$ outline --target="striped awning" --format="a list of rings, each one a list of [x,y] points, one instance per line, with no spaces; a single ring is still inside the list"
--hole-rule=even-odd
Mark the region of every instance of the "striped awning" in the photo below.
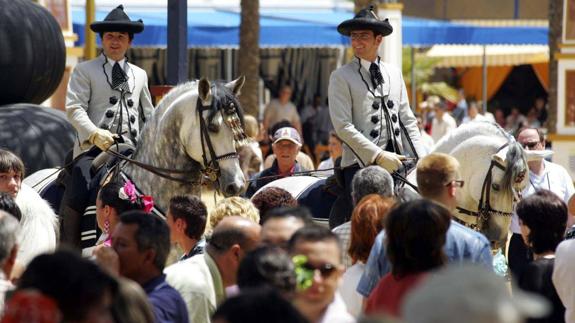
[[[546,45],[486,45],[487,66],[492,66],[515,65],[542,63],[548,62],[549,58],[549,47]],[[452,67],[483,66],[483,46],[479,45],[434,45],[431,49],[423,54],[427,57],[436,58],[440,59],[435,66],[438,67]]]

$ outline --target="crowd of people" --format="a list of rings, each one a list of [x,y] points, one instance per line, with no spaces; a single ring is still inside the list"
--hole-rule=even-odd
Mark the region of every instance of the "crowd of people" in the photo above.
[[[96,59],[79,65],[72,75],[67,102],[68,117],[79,133],[75,154],[80,157],[71,171],[64,206],[55,212],[33,189],[22,183],[26,165],[12,152],[0,149],[0,323],[21,322],[194,322],[303,322],[479,322],[502,323],[535,322],[575,322],[575,248],[573,222],[575,203],[573,182],[564,168],[547,160],[552,152],[545,149],[545,136],[539,129],[546,120],[545,102],[540,100],[524,119],[516,108],[504,121],[499,109],[492,120],[516,135],[516,140],[535,157],[529,160],[529,182],[514,213],[508,256],[512,280],[494,274],[490,240],[455,220],[458,193],[467,183],[460,179],[458,159],[432,151],[433,144],[461,124],[489,119],[473,101],[467,105],[463,91],[451,112],[445,99],[433,96],[426,99],[421,116],[412,114],[400,69],[381,61],[376,50],[393,28],[368,8],[340,24],[337,31],[350,38],[356,59],[331,74],[328,107],[318,97],[300,112],[290,101],[292,88],[285,86],[266,109],[261,127],[255,118],[247,115],[243,126],[252,142],[237,153],[248,159],[244,173],[250,184],[243,196],[224,198],[210,210],[198,196],[172,195],[164,220],[151,212],[154,198],[138,192],[128,178],[111,178],[97,189],[93,235],[97,236],[97,243],[84,258],[70,243],[82,238],[74,227],[86,206],[91,160],[122,136],[128,142],[137,140],[139,128],[150,114],[146,75],[123,58],[135,34],[143,30],[142,21],[131,21],[119,5],[105,19],[90,26],[102,38],[103,54]],[[335,173],[343,208],[350,208],[350,215],[327,227],[314,221],[311,212],[284,189],[267,185],[277,179],[317,168],[325,177]],[[396,195],[392,174],[408,159],[417,160],[415,170],[420,197],[407,201]],[[321,162],[314,150],[302,151],[304,145],[328,144],[330,154]],[[264,138],[272,148],[268,157],[258,141]]]

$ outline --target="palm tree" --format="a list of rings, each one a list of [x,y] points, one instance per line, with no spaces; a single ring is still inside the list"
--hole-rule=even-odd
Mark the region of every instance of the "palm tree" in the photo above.
[[[238,73],[247,77],[239,99],[246,113],[250,114],[257,117],[259,108],[258,91],[260,61],[259,50],[259,33],[260,29],[259,20],[259,0],[241,0],[240,46],[238,56]]]
[[[563,25],[563,1],[567,0],[549,0],[549,7],[549,69],[548,104],[548,113],[547,127],[550,133],[556,133],[556,126],[558,110],[557,107],[557,93],[558,71],[558,66],[555,54],[559,52],[559,44],[561,41]]]

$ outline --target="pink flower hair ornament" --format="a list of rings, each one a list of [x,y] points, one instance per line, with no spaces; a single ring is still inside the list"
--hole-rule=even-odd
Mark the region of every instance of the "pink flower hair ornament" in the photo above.
[[[135,186],[131,181],[127,180],[123,187],[119,191],[119,198],[123,200],[128,200],[132,203],[136,202],[140,199],[145,209],[143,209],[146,213],[150,213],[154,206],[154,201],[152,196],[144,195],[139,195],[137,194]]]

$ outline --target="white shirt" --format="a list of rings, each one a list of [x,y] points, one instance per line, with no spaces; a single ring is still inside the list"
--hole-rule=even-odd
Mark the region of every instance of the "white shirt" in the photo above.
[[[348,312],[345,305],[338,292],[336,292],[333,301],[329,304],[327,309],[322,318],[317,323],[355,323],[356,321]]]
[[[530,171],[529,174],[529,183],[522,193],[522,197],[524,198],[535,193],[536,190],[543,189],[550,190],[561,198],[566,204],[571,196],[575,193],[573,182],[568,172],[561,166],[557,164],[543,160],[544,164],[544,170],[543,175],[539,176]],[[517,214],[513,214],[511,224],[511,232],[519,234],[521,233]]]
[[[436,144],[444,135],[450,133],[448,132],[457,127],[455,119],[447,112],[444,113],[440,121],[436,113],[436,115],[432,122],[431,136]]]
[[[342,283],[338,289],[338,291],[341,295],[342,299],[346,306],[349,313],[355,317],[359,317],[362,311],[363,296],[356,291],[357,287],[365,268],[365,263],[358,262],[345,271],[342,278]]]
[[[331,157],[320,162],[318,166],[317,170],[326,170],[322,172],[316,172],[316,176],[323,176],[328,177],[334,173],[334,163]]]

